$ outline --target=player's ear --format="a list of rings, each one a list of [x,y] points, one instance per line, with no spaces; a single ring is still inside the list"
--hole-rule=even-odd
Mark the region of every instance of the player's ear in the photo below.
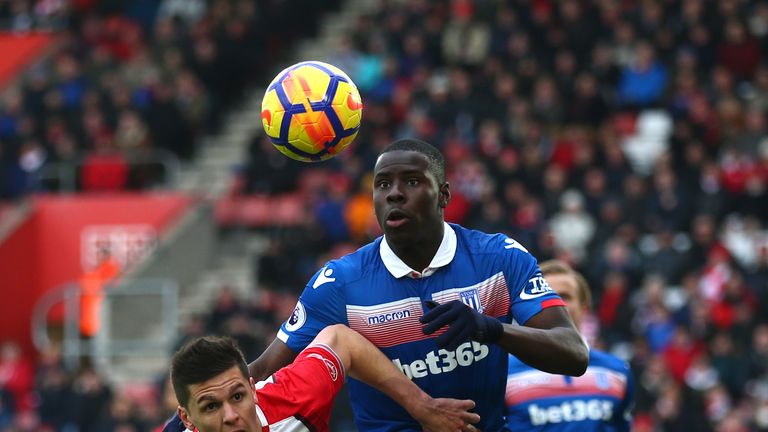
[[[451,200],[450,188],[449,184],[446,180],[439,188],[439,194],[438,203],[440,208],[446,208]]]
[[[178,415],[179,417],[184,424],[186,428],[191,431],[196,429],[195,428],[195,427],[191,420],[187,411],[184,407],[180,406],[179,405],[177,409]]]
[[[250,377],[249,380],[250,385],[250,389],[252,393],[253,402],[254,404],[258,404],[258,400],[256,390],[256,385],[255,381],[253,377]]]

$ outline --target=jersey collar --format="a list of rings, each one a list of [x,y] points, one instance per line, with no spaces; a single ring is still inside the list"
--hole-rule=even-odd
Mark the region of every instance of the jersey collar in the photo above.
[[[398,257],[387,243],[385,235],[381,241],[379,250],[381,258],[388,271],[396,278],[401,278],[405,276],[415,279],[431,276],[437,269],[450,263],[455,255],[457,244],[456,234],[450,225],[444,222],[444,234],[440,245],[435,255],[431,261],[428,267],[419,272],[411,268]]]
[[[258,404],[255,404],[256,413],[260,422],[262,426],[262,432],[266,432],[270,430],[269,426],[270,426],[265,414],[264,413],[261,408]]]

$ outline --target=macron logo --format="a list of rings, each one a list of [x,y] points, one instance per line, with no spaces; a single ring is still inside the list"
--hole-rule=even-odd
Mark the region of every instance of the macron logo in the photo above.
[[[333,282],[337,279],[331,276],[333,273],[333,269],[329,268],[326,266],[321,269],[317,277],[312,286],[313,289],[317,289],[320,286],[326,283]]]
[[[372,325],[395,321],[410,317],[412,313],[407,309],[402,310],[389,313],[385,313],[377,315],[369,316],[367,317],[368,325]]]

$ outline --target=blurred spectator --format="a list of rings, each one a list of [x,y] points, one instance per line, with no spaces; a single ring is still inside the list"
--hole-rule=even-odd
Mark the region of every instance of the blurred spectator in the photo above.
[[[290,286],[296,280],[290,275],[295,275],[297,271],[296,267],[297,263],[293,260],[285,259],[291,253],[283,242],[276,238],[271,238],[265,251],[260,257],[257,265],[258,271],[258,279],[263,288],[267,290],[288,290],[297,288]]]
[[[13,397],[10,392],[6,390],[2,387],[0,387],[0,429],[4,430],[10,428],[13,422],[16,409],[14,403]]]
[[[372,176],[366,176],[361,181],[357,192],[346,201],[346,207],[344,211],[344,217],[348,228],[351,239],[361,244],[378,236],[380,229],[373,210],[373,203],[370,191],[372,188]]]
[[[650,240],[646,250],[644,251],[645,259],[644,272],[647,274],[658,274],[666,280],[673,284],[678,283],[683,275],[682,272],[685,267],[685,256],[679,245],[675,245],[675,236],[672,230],[663,228]]]
[[[101,326],[101,304],[103,300],[105,288],[119,275],[122,266],[112,255],[109,247],[101,246],[97,253],[97,261],[95,266],[82,274],[79,281],[81,290],[80,301],[80,319],[79,326],[81,335],[89,338],[95,336]]]
[[[148,430],[148,425],[144,425],[139,417],[134,404],[124,395],[117,395],[111,402],[108,409],[108,412],[93,430],[104,430],[134,432]]]
[[[225,334],[236,340],[244,355],[249,359],[255,359],[263,352],[266,347],[265,342],[261,339],[260,335],[255,335],[255,328],[252,324],[247,313],[241,312],[231,316],[227,321],[225,327],[225,331],[221,334]]]
[[[101,150],[90,154],[83,160],[81,173],[82,179],[82,187],[84,191],[98,192],[111,191],[118,191],[127,187],[129,167],[125,156],[112,150],[106,144]]]
[[[747,381],[749,368],[747,359],[728,334],[724,332],[718,332],[714,337],[710,345],[710,357],[713,367],[717,370],[720,381],[731,396],[739,395]]]
[[[207,333],[222,334],[226,331],[225,324],[229,317],[241,312],[242,306],[238,301],[235,291],[231,287],[224,285],[219,290],[215,298],[211,312],[207,322]]]
[[[316,194],[314,206],[315,220],[323,227],[327,237],[326,241],[332,243],[346,242],[349,238],[349,230],[344,215],[345,204],[347,199],[349,186],[349,180],[341,174],[329,177],[327,190]]]
[[[174,352],[183,346],[187,342],[196,338],[206,335],[207,325],[205,317],[199,314],[195,314],[190,317],[183,323],[183,327],[177,341],[174,345]]]
[[[76,426],[75,407],[76,409],[75,396],[72,387],[71,378],[61,365],[57,365],[44,371],[38,371],[36,389],[39,400],[39,405],[38,409],[42,424],[47,425],[57,430],[65,430],[75,428]]]
[[[687,373],[694,362],[704,351],[704,347],[693,339],[685,327],[679,326],[675,329],[674,335],[670,343],[663,351],[664,360],[672,378],[679,383],[683,383]]]
[[[666,67],[655,59],[654,47],[647,42],[639,42],[632,54],[633,59],[630,65],[626,66],[622,73],[617,90],[617,96],[620,102],[626,105],[636,107],[646,107],[659,101],[667,85],[667,74]]]
[[[574,95],[566,110],[565,121],[584,124],[594,127],[598,126],[604,121],[608,114],[609,107],[600,91],[600,87],[598,82],[596,76],[588,72],[583,72],[576,77],[575,84]]]
[[[453,64],[476,65],[485,59],[489,48],[490,38],[490,32],[487,24],[483,21],[473,19],[475,14],[475,5],[472,1],[464,0],[451,0],[451,19],[444,29],[443,38],[443,55],[447,62]]]
[[[103,419],[108,418],[110,406],[113,399],[113,393],[111,388],[107,386],[102,377],[94,369],[86,368],[79,373],[75,380],[73,385],[74,395],[74,409],[77,426],[79,431],[88,432],[95,432],[99,430],[99,424]]]
[[[580,265],[586,257],[586,248],[594,233],[595,229],[594,219],[585,211],[583,196],[575,190],[571,190],[563,193],[560,204],[560,212],[554,215],[551,220],[550,227],[554,236],[557,247],[571,258],[570,260]]]
[[[160,20],[177,18],[189,26],[194,24],[201,20],[207,11],[207,5],[205,0],[162,0],[158,9],[157,18]]]
[[[760,61],[761,54],[759,44],[752,36],[748,34],[743,23],[736,19],[731,19],[726,23],[724,31],[725,40],[717,47],[717,55],[719,63],[723,65],[734,74],[737,79],[751,79]]]
[[[19,345],[12,341],[3,341],[0,345],[0,387],[9,393],[5,397],[10,396],[9,405],[13,407],[13,412],[25,412],[33,408],[32,392],[34,384],[34,370],[30,361],[23,354]]]
[[[600,291],[601,295],[597,309],[597,314],[605,342],[612,344],[624,340],[631,334],[630,327],[630,313],[629,290],[627,283],[626,276],[620,271],[606,272],[604,282]]]
[[[755,327],[752,339],[752,343],[749,352],[749,374],[750,378],[764,380],[768,379],[768,325],[763,324]]]

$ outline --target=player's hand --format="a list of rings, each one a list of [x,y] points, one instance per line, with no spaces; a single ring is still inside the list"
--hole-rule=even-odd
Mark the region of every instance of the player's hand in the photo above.
[[[461,400],[445,398],[428,398],[422,405],[411,413],[414,418],[419,422],[424,432],[472,432],[477,430],[473,425],[480,421],[480,415],[469,411],[475,407],[475,403],[471,400]]]
[[[424,334],[429,335],[446,325],[450,328],[435,339],[438,347],[453,350],[463,343],[472,340],[484,343],[496,343],[503,333],[503,325],[499,320],[481,313],[458,300],[453,301],[443,304],[428,300],[424,302],[430,310],[420,318],[420,322],[424,325],[422,329]]]

